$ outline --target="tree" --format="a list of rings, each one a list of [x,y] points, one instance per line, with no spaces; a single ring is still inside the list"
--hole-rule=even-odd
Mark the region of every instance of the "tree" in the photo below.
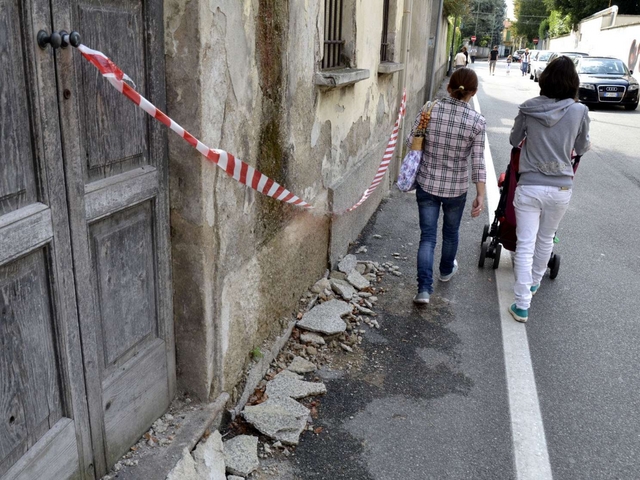
[[[506,16],[506,6],[503,0],[472,0],[470,4],[467,12],[462,18],[461,32],[463,37],[468,38],[475,35],[479,41],[485,37],[489,38],[486,44],[498,44],[500,40],[503,28],[503,22]]]
[[[514,24],[515,31],[518,35],[523,37],[530,41],[534,38],[540,36],[539,32],[541,24],[548,17],[550,13],[547,5],[539,0],[515,0],[514,5],[514,12],[517,20]]]
[[[464,15],[468,11],[470,0],[443,0],[443,12],[445,16],[456,16],[460,17]]]

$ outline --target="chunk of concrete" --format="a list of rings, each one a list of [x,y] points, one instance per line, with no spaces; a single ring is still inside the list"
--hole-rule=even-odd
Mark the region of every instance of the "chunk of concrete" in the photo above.
[[[338,270],[346,274],[348,274],[356,267],[357,263],[357,256],[349,254],[342,258],[338,264]]]
[[[314,363],[307,360],[299,356],[295,356],[294,358],[287,368],[291,371],[295,373],[308,373],[312,372],[316,370],[316,366]]]
[[[270,398],[290,397],[296,399],[304,398],[310,396],[318,395],[327,393],[326,387],[323,383],[303,381],[299,376],[287,371],[283,371],[273,379],[267,383],[265,394]]]
[[[280,397],[278,398],[270,398],[265,402],[258,405],[245,407],[242,413],[245,419],[254,426],[257,430],[275,440],[290,445],[297,445],[299,440],[300,435],[306,426],[310,411],[305,407],[296,401],[288,397]]]
[[[309,332],[305,333],[300,334],[300,341],[304,343],[311,343],[315,345],[325,345],[326,343],[324,339],[321,335],[314,333]]]
[[[303,329],[316,332],[320,332],[329,335],[340,333],[346,330],[346,323],[340,318],[351,311],[351,306],[346,302],[334,299],[315,307],[304,315],[302,319],[297,322],[297,326]]]
[[[196,463],[196,472],[199,479],[214,480],[226,480],[226,471],[224,449],[221,435],[219,431],[215,430],[205,442],[201,442],[196,449],[193,455]]]
[[[175,466],[169,473],[166,478],[166,480],[200,480],[196,469],[196,463],[194,459],[187,448],[184,448],[182,457]]]
[[[242,477],[234,475],[229,475],[228,477],[227,475],[227,480],[245,480],[244,477]]]
[[[359,273],[355,270],[352,270],[347,277],[347,281],[357,289],[360,290],[370,287],[370,282],[366,279]]]
[[[247,435],[241,435],[231,439],[224,443],[224,455],[227,472],[231,474],[246,477],[259,467],[258,452],[257,453],[258,437]]]
[[[332,290],[339,295],[347,301],[350,301],[354,294],[356,294],[356,291],[351,284],[346,281],[337,279],[331,279],[330,282]]]
[[[310,289],[312,293],[318,294],[322,292],[326,289],[330,288],[330,284],[328,279],[324,278],[323,278],[319,280],[318,280]]]

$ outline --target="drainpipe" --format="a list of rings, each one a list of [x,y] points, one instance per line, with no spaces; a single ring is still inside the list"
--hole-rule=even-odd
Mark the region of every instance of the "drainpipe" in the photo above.
[[[435,40],[434,41],[434,49],[433,56],[431,64],[431,75],[428,100],[433,100],[433,95],[435,78],[436,68],[436,62],[438,55],[438,48],[440,39],[443,8],[443,4],[444,0],[440,0],[437,20]]]
[[[413,0],[405,0],[405,6],[403,14],[403,23],[402,56],[401,63],[405,64],[400,76],[399,95],[400,103],[403,91],[406,86],[409,54],[410,50],[411,16]],[[403,118],[400,127],[398,146],[396,149],[397,153],[397,161],[394,167],[393,177],[389,180],[392,182],[397,176],[397,172],[403,157],[404,133],[405,119]],[[411,100],[408,92],[408,102]]]

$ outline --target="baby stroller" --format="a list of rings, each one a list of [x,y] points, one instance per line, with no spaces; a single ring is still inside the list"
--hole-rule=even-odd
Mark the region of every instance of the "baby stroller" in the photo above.
[[[513,200],[518,178],[520,147],[514,147],[511,151],[510,162],[505,172],[500,175],[498,182],[500,190],[500,196],[493,223],[484,225],[481,243],[481,248],[478,266],[483,268],[487,257],[493,259],[493,268],[498,269],[502,247],[514,252],[516,248],[516,218]],[[555,279],[559,271],[561,260],[560,255],[552,252],[548,265],[551,279]],[[573,159],[573,169],[575,174],[581,157],[576,155]],[[556,236],[554,243],[558,241]]]

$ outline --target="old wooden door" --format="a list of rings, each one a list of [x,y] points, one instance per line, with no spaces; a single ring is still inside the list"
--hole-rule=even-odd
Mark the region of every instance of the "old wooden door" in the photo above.
[[[35,41],[38,30],[79,30],[86,45],[106,52],[135,80],[139,91],[162,109],[164,102],[162,0],[0,0],[0,252],[0,479],[58,479],[101,476],[167,408],[174,392],[175,375],[170,276],[166,130],[119,94],[73,48],[40,50]]]
[[[114,89],[78,52],[70,48],[57,53],[58,96],[60,100],[63,153],[67,184],[70,224],[79,317],[81,328],[88,402],[96,471],[100,475],[123,454],[167,408],[174,392],[175,370],[170,275],[168,185],[166,128],[146,114]],[[53,28],[79,31],[85,45],[104,52],[134,80],[139,92],[160,108],[165,104],[163,20],[163,0],[57,0],[53,2]]]
[[[35,34],[41,26],[52,25],[48,0],[0,0],[0,479],[23,480],[93,477],[92,457],[73,272],[59,122],[53,51],[40,51],[35,41]]]

